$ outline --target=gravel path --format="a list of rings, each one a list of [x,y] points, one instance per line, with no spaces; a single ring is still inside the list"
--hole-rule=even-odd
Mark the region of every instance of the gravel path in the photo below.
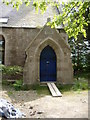
[[[2,98],[4,98],[10,102],[17,108],[18,108],[23,112],[25,113],[27,118],[88,118],[88,91],[84,91],[79,93],[78,92],[74,92],[64,93],[62,97],[53,97],[50,95],[36,95],[38,94],[34,91],[4,91],[6,90],[0,92],[0,96],[2,92]]]

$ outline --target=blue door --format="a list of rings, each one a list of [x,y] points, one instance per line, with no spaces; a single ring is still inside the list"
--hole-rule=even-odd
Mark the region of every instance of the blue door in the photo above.
[[[53,49],[49,46],[48,46],[44,48],[41,53],[40,58],[40,82],[55,82],[56,80],[56,55]]]

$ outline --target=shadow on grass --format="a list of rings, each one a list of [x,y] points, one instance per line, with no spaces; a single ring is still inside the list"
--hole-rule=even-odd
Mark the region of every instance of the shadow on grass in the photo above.
[[[47,87],[47,86],[34,85],[30,86],[26,87],[28,86],[22,86],[22,88],[14,88],[12,84],[10,82],[8,85],[4,84],[3,85],[2,87],[4,98],[8,100],[9,99],[10,99],[12,103],[20,103],[21,105],[25,103],[39,99],[45,96],[46,95],[50,95],[50,93]]]
[[[89,82],[89,78],[88,80],[89,76],[88,78],[89,74],[88,73],[86,74],[81,75],[83,74],[81,74],[77,76],[74,77],[74,81],[72,85],[66,84],[68,85],[64,84],[66,85],[59,85],[61,84],[57,85],[57,86],[62,93],[64,92],[75,91],[88,90],[90,89]]]
[[[27,91],[31,90],[36,91],[37,94],[40,95],[50,95],[50,90],[49,92],[48,86],[43,84],[43,85],[38,84],[30,85],[23,85],[23,81],[22,80],[18,80],[14,83],[12,83],[5,81],[3,81],[3,87],[4,89],[8,89],[9,86],[11,89],[11,90],[20,91]],[[67,85],[62,84],[64,85],[58,84],[57,85],[58,89],[63,93],[63,92],[78,91],[82,90],[86,90],[90,89],[89,85],[88,87],[88,82],[89,78],[88,80],[90,74],[88,73],[84,73],[82,74],[77,75],[74,77],[74,81],[73,85],[65,84]],[[11,94],[10,91],[9,94]]]

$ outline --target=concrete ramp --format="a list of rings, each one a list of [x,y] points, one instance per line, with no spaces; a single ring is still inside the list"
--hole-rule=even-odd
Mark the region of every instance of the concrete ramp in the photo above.
[[[52,95],[52,96],[57,97],[62,97],[62,95],[60,91],[58,89],[54,83],[47,83],[47,84]]]

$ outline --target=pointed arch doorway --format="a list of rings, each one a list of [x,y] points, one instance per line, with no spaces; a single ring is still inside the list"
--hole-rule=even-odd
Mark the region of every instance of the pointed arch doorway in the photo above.
[[[56,55],[53,49],[49,46],[49,45],[45,47],[42,51],[40,57],[40,82],[56,82],[56,72],[57,74],[56,70],[56,66],[57,62],[56,64],[57,59],[56,61]]]

